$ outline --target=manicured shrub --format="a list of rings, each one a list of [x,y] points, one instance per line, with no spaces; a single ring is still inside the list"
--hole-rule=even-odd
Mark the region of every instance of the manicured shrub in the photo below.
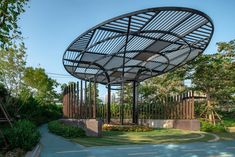
[[[54,120],[58,119],[62,117],[62,107],[61,105],[51,104],[40,104],[35,98],[31,97],[30,97],[25,101],[20,103],[21,108],[19,114],[21,119],[27,119],[33,122],[37,125],[40,125],[48,122]]]
[[[67,125],[59,121],[53,121],[48,123],[48,127],[49,131],[56,134],[67,138],[84,137],[86,136],[85,131],[82,129],[81,128],[69,125]]]
[[[219,123],[215,125],[214,125],[203,119],[199,120],[201,121],[201,131],[210,132],[216,133],[225,132],[227,131],[225,126],[223,124]]]
[[[223,118],[223,122],[226,127],[235,127],[235,118],[231,117],[233,118]],[[235,117],[235,116],[234,115],[234,117]]]
[[[147,126],[130,125],[114,125],[104,124],[102,128],[103,130],[108,131],[118,131],[133,132],[141,132],[152,131],[153,129]]]
[[[9,128],[4,131],[4,134],[8,142],[12,148],[21,148],[25,150],[30,150],[39,142],[40,138],[40,134],[35,125],[31,122],[27,120],[20,120],[14,123],[12,128]]]

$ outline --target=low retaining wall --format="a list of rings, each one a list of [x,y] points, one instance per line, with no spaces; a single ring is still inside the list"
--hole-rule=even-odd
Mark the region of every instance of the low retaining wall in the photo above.
[[[194,119],[190,120],[178,120],[170,119],[166,120],[156,119],[139,119],[139,121],[138,121],[140,125],[148,125],[149,127],[156,128],[172,128],[185,130],[198,131],[200,130],[200,121]],[[130,123],[133,121],[130,119],[124,119],[124,123]],[[111,122],[118,123],[119,123],[119,119],[112,119]]]
[[[185,130],[198,131],[200,130],[200,121],[196,120],[175,120],[171,119],[165,120],[157,119],[139,119],[139,124],[142,125],[146,125],[153,128],[172,128]],[[79,127],[85,130],[87,136],[94,136],[98,137],[102,136],[102,122],[101,120],[91,119],[60,119],[63,123]],[[111,123],[117,124],[121,120],[117,119],[111,119]],[[124,119],[124,123],[130,123],[133,121],[130,119]]]
[[[101,137],[102,135],[102,122],[101,120],[91,119],[60,119],[60,121],[66,124],[71,125],[82,128],[86,133],[87,136],[92,136]]]
[[[175,120],[173,126],[173,128],[185,130],[198,131],[200,131],[200,121],[198,120]]]
[[[232,133],[235,133],[235,127],[228,127],[228,131]]]
[[[111,119],[111,124],[120,124],[120,119]],[[132,119],[123,119],[123,123],[126,124],[131,124],[132,123]]]
[[[173,123],[174,125],[174,120],[162,120],[146,119],[139,119],[139,124],[144,125],[148,125],[149,127],[156,128],[174,128]]]

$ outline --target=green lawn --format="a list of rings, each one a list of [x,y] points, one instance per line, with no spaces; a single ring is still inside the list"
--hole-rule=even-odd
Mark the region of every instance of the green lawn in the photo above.
[[[130,132],[110,131],[103,131],[103,135],[101,138],[95,137],[90,137],[76,138],[70,139],[80,144],[88,147],[95,146],[119,145],[132,144],[149,144],[170,143],[184,143],[188,142],[205,141],[212,139],[213,138],[209,135],[205,134],[204,133],[205,137],[201,139],[190,139],[192,138],[196,138],[202,136],[198,133],[173,129],[157,129],[152,131],[146,132]]]
[[[235,140],[235,132],[228,132],[224,133],[216,133],[220,138],[222,140]]]

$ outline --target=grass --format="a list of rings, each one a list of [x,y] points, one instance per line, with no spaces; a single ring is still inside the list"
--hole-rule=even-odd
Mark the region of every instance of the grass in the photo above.
[[[227,132],[223,133],[216,133],[220,138],[222,140],[235,140],[235,132]]]
[[[235,118],[232,117],[234,117],[234,113],[233,115],[228,115],[223,118],[223,122],[226,127],[235,127]],[[220,135],[221,140],[235,140],[235,131],[233,130],[232,132],[218,133],[217,134],[219,137]]]
[[[214,138],[207,134],[206,133],[204,138],[200,139],[190,139],[192,138],[196,138],[202,136],[198,133],[194,132],[185,131],[174,129],[157,129],[152,131],[146,132],[130,132],[110,131],[103,131],[103,136],[99,138],[97,137],[90,137],[76,138],[70,139],[80,144],[88,147],[95,146],[103,146],[120,145],[141,144],[149,144],[170,143],[183,143],[201,141],[207,141]]]

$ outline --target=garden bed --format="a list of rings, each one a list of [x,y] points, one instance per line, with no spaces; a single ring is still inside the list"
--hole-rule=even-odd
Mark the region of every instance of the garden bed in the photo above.
[[[78,127],[66,124],[63,123],[63,122],[56,120],[57,121],[52,121],[48,123],[48,128],[50,132],[64,137],[67,138],[83,137],[86,136],[85,131],[82,129]]]
[[[154,130],[154,129],[147,126],[133,125],[116,125],[104,124],[102,128],[103,131],[115,131],[130,132],[145,132]]]
[[[36,126],[31,121],[25,120],[20,120],[13,123],[13,127],[10,127],[7,125],[1,127],[3,133],[6,139],[7,143],[7,148],[3,141],[3,138],[0,138],[0,156],[11,157],[17,156],[18,157],[25,156],[25,154],[28,150],[29,151],[39,142],[40,138],[40,134]]]

